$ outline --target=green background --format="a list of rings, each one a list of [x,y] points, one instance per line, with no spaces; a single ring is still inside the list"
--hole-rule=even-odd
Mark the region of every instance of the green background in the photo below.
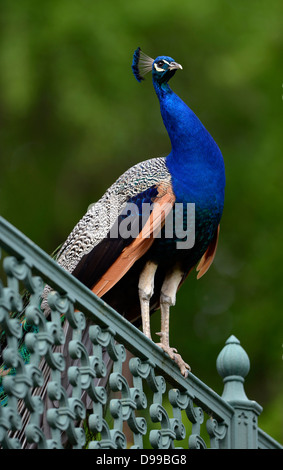
[[[0,131],[1,154],[0,183],[0,213],[47,252],[51,252],[64,240],[90,204],[98,199],[115,179],[129,167],[145,159],[170,153],[170,143],[163,125],[150,77],[140,85],[134,78],[130,69],[133,52],[138,45],[150,56],[169,55],[183,65],[183,71],[176,74],[170,85],[196,113],[220,146],[225,159],[227,178],[226,197],[219,248],[214,265],[205,277],[198,281],[191,275],[179,293],[171,322],[171,345],[176,346],[198,377],[221,394],[222,384],[215,368],[216,357],[231,333],[237,336],[251,359],[251,370],[246,380],[246,391],[249,398],[258,401],[265,409],[259,420],[260,426],[278,440],[283,441],[282,384],[283,355],[282,307],[283,299],[282,276],[282,232],[283,226],[282,165],[282,51],[283,35],[282,20],[283,6],[281,1],[206,0],[23,0],[16,2],[0,0]],[[154,331],[160,331],[158,312],[154,319]]]

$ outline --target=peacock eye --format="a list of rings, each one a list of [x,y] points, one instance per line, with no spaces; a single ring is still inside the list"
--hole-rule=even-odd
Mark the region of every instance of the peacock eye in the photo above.
[[[157,62],[157,66],[160,67],[162,67],[164,65],[164,61],[162,60],[161,60]]]

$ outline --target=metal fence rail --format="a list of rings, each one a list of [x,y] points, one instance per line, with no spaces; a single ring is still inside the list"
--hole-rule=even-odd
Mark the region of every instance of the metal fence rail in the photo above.
[[[3,278],[0,282],[0,322],[7,341],[3,356],[4,362],[1,369],[2,405],[0,409],[0,441],[3,448],[37,447],[41,448],[86,447],[94,449],[141,448],[167,449],[186,448],[283,448],[280,444],[258,428],[257,419],[262,410],[261,406],[247,398],[243,387],[244,379],[249,370],[249,358],[234,335],[228,339],[217,360],[217,369],[225,382],[222,398],[191,373],[186,379],[181,375],[177,366],[162,350],[76,279],[57,265],[49,256],[0,216],[0,241]],[[49,296],[50,314],[47,318],[40,308],[43,289],[47,282],[54,290]],[[11,314],[20,314],[25,306],[25,318],[14,319]],[[30,294],[23,299],[21,293],[23,289]],[[23,343],[21,330],[26,330]]]

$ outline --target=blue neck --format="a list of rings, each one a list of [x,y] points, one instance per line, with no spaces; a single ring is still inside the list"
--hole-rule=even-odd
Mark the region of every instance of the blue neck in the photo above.
[[[190,108],[173,92],[167,83],[159,84],[153,80],[154,87],[160,103],[161,114],[171,142],[172,148],[171,153],[167,156],[166,161],[171,174],[178,184],[175,184],[175,191],[184,193],[186,191],[194,194],[198,193],[207,198],[217,195],[218,202],[223,204],[224,195],[225,177],[223,157],[216,143],[200,121]]]

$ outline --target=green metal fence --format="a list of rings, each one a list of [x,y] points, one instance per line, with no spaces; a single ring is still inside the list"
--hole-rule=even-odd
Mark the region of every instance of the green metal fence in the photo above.
[[[0,241],[3,278],[0,282],[0,323],[8,342],[3,352],[4,364],[1,369],[2,405],[0,409],[0,441],[3,448],[60,448],[64,447],[102,449],[139,448],[169,449],[216,448],[283,448],[280,444],[258,428],[257,419],[262,410],[259,404],[247,398],[243,384],[250,367],[248,357],[237,338],[231,335],[217,359],[217,369],[225,382],[222,398],[191,373],[185,380],[172,360],[137,329],[123,318],[78,281],[58,266],[50,257],[4,219],[0,217]],[[40,308],[43,289],[46,282],[55,290],[49,294],[50,315],[46,318]],[[21,313],[25,304],[25,320],[12,318],[10,312]],[[24,344],[21,339],[23,330],[26,330]],[[30,294],[22,297],[23,289]]]

